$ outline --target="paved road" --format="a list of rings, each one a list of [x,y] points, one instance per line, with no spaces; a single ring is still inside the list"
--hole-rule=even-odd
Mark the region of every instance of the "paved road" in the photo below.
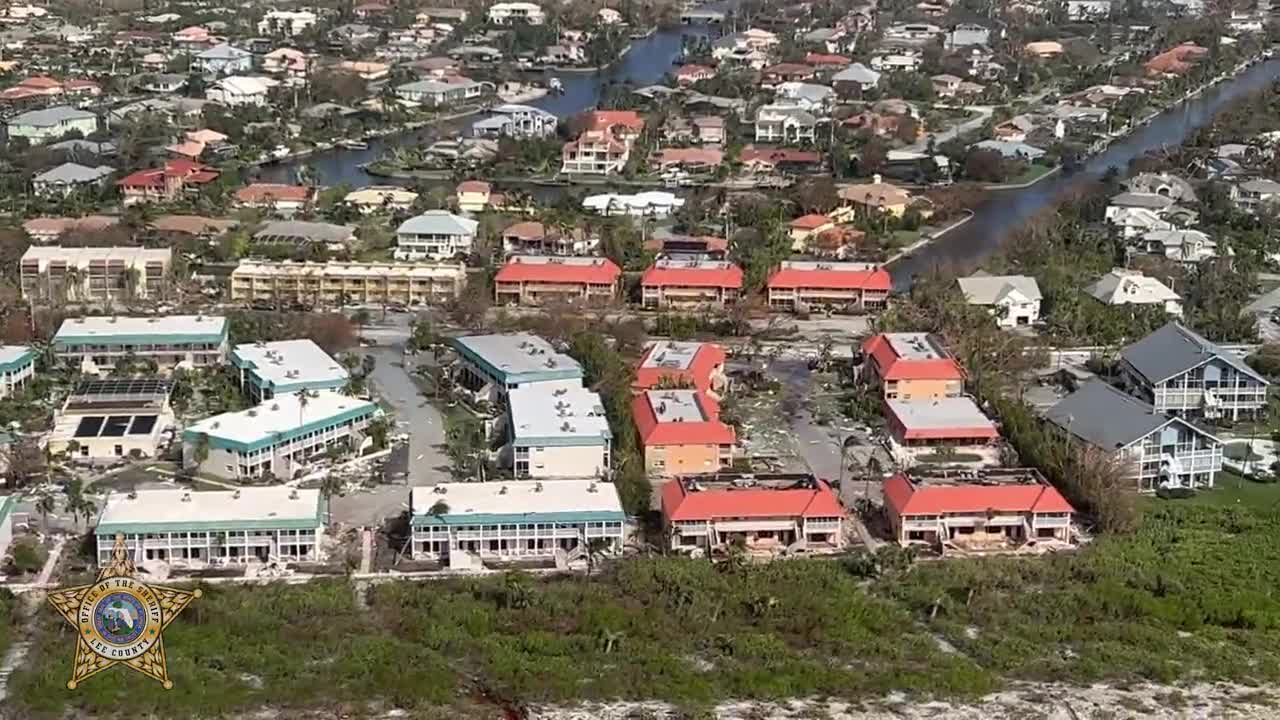
[[[402,345],[387,347],[376,347],[365,351],[377,360],[371,379],[373,392],[395,410],[395,425],[393,434],[409,433],[407,461],[410,485],[432,485],[449,479],[448,459],[444,452],[444,422],[440,412],[421,396],[417,387],[407,373],[406,366],[412,367],[413,357],[402,355]]]

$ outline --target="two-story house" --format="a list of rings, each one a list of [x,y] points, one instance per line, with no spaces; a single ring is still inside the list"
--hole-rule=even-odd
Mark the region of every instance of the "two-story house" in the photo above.
[[[759,142],[780,143],[812,143],[816,136],[817,117],[797,105],[785,104],[773,104],[760,107],[755,122],[755,140]]]
[[[195,55],[191,59],[191,70],[210,78],[225,75],[245,73],[252,70],[255,56],[250,52],[225,43],[208,49]]]
[[[1236,355],[1216,345],[1177,322],[1172,322],[1124,349],[1120,359],[1121,377],[1134,394],[1152,405],[1154,413],[1172,413],[1193,417],[1237,419],[1252,416],[1265,408],[1269,382]]]
[[[37,144],[58,139],[73,131],[85,136],[95,133],[98,127],[98,118],[94,113],[77,109],[69,106],[58,106],[50,108],[25,112],[8,119],[5,123],[9,138],[26,138],[30,143]]]
[[[405,221],[397,228],[397,246],[394,257],[399,260],[419,260],[424,258],[442,260],[470,252],[479,226],[477,221],[442,210],[431,210]]]
[[[1009,328],[1037,323],[1040,318],[1041,293],[1035,278],[1027,276],[992,276],[980,271],[968,277],[959,279],[958,284],[968,304],[988,308],[1000,327]]]

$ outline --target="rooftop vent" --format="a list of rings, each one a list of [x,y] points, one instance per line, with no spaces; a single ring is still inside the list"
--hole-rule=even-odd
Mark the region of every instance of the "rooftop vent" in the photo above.
[[[191,494],[189,491],[185,491],[181,497],[181,502],[191,502]]]
[[[499,488],[498,494],[501,495],[506,495],[508,492],[508,488],[505,484]]]
[[[235,490],[232,495],[233,499],[239,499],[241,496],[241,491],[239,490]]]
[[[299,494],[296,488],[295,489],[291,489],[289,493],[288,498],[294,500],[299,499]]]
[[[542,492],[544,488],[543,483],[539,481],[535,484],[534,491],[537,492]]]

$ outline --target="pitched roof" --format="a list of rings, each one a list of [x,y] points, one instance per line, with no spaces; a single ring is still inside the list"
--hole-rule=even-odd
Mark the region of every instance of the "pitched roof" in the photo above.
[[[728,288],[741,288],[743,283],[743,271],[737,266],[728,262],[703,262],[683,263],[667,260],[658,260],[642,274],[641,286],[717,287]]]
[[[45,109],[29,111],[8,119],[6,123],[10,126],[56,127],[62,123],[78,120],[96,119],[96,115],[91,112],[81,110],[68,106],[58,106]]]
[[[927,379],[950,380],[964,380],[964,374],[958,363],[930,337],[923,333],[880,333],[866,340],[862,346],[862,353],[875,363],[880,378],[888,381]],[[920,353],[908,353],[912,348],[921,348]]]
[[[958,279],[959,287],[969,303],[979,305],[995,305],[1015,290],[1029,301],[1041,300],[1042,296],[1035,277],[1013,275],[1007,276],[988,276],[976,275]]]
[[[444,210],[430,210],[422,214],[411,218],[402,223],[396,230],[397,234],[448,235],[466,236],[475,234],[479,225],[477,221],[454,214]]]
[[[829,485],[818,479],[814,488],[738,488],[690,490],[677,478],[665,484],[662,489],[662,509],[667,521],[698,520],[732,517],[843,517],[845,512]]]
[[[1149,435],[1172,421],[1168,416],[1154,412],[1152,406],[1101,381],[1096,380],[1086,384],[1057,403],[1045,413],[1045,419],[1076,437],[1102,450],[1109,452],[1125,447]]]
[[[238,190],[235,194],[237,201],[244,203],[263,203],[272,201],[301,202],[307,201],[311,195],[311,188],[303,186],[269,183],[254,183]]]
[[[767,288],[804,288],[890,291],[892,282],[888,271],[880,267],[864,263],[836,263],[785,261],[768,279]]]
[[[646,446],[715,445],[733,445],[736,437],[734,429],[718,419],[718,404],[698,390],[646,390],[633,397],[632,409],[633,417],[642,444]]]
[[[1174,376],[1203,364],[1213,358],[1219,358],[1237,370],[1265,384],[1266,380],[1238,357],[1211,342],[1177,322],[1171,322],[1123,350],[1121,356],[1125,361],[1152,384],[1160,383]]]
[[[527,282],[582,283],[610,285],[616,282],[623,271],[608,258],[584,257],[521,256],[512,256],[495,276],[495,282]]]
[[[40,183],[89,183],[98,181],[114,173],[114,168],[104,165],[93,167],[84,166],[76,163],[68,162],[53,168],[34,177],[32,181]]]
[[[1074,513],[1074,509],[1054,487],[1037,483],[1000,485],[916,485],[904,474],[898,473],[884,483],[884,503],[898,515],[937,515],[945,513],[984,513],[990,510],[1007,512]]]

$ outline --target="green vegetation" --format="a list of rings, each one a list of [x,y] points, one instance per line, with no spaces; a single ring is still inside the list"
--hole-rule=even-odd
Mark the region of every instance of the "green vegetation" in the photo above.
[[[0,588],[0,658],[6,653],[13,639],[13,632],[17,616],[17,612],[19,605],[18,600],[9,590]]]

